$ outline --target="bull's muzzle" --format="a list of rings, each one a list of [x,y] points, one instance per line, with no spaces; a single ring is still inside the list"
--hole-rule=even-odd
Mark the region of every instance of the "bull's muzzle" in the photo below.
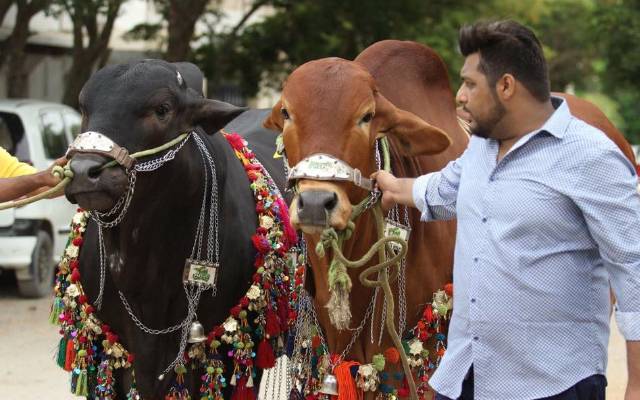
[[[339,198],[335,192],[322,190],[307,190],[299,193],[297,200],[297,211],[299,223],[303,225],[327,226],[330,219],[330,215],[336,207]]]

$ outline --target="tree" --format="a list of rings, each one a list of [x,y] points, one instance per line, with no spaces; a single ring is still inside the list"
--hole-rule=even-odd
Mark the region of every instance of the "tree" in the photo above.
[[[634,143],[640,143],[640,119],[637,112],[640,101],[640,83],[637,78],[640,74],[640,0],[619,0],[617,1],[606,1],[599,5],[596,13],[597,17],[592,27],[599,37],[599,51],[603,55],[604,61],[599,70],[604,91],[618,102],[618,110],[624,122],[621,128],[629,140]]]
[[[108,46],[113,26],[121,5],[126,0],[55,0],[59,7],[70,16],[73,24],[73,47],[72,54],[73,58],[72,65],[68,71],[65,90],[62,102],[78,109],[78,96],[82,87],[96,67],[100,67],[105,64],[110,54]],[[104,23],[100,24],[100,18],[104,18]],[[88,40],[85,46],[85,33]]]
[[[0,24],[1,26],[7,13],[11,6],[14,2],[13,0],[0,0]]]
[[[29,23],[32,17],[39,12],[45,10],[50,4],[52,0],[16,0],[17,10],[16,20],[12,31],[8,38],[2,44],[0,51],[0,67],[8,61],[7,79],[8,97],[13,98],[26,97],[28,88],[28,77],[29,71],[25,66],[26,55],[25,49],[29,35]],[[5,2],[1,2],[0,7],[2,19],[12,4]]]

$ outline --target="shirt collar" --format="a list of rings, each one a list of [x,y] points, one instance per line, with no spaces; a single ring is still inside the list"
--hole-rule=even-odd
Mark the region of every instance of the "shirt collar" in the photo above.
[[[551,96],[551,100],[552,104],[555,109],[553,113],[540,129],[535,133],[544,131],[560,139],[563,138],[572,117],[572,115],[570,111],[566,100],[560,97]]]

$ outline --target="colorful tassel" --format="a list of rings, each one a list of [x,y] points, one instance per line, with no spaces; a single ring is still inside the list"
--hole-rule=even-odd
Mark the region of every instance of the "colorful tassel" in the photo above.
[[[338,385],[338,398],[341,400],[358,400],[359,396],[357,387],[351,373],[351,367],[355,365],[359,365],[359,363],[352,361],[344,361],[334,368],[334,372]]]
[[[266,332],[269,337],[277,337],[280,333],[280,323],[276,314],[273,309],[269,308],[266,313]]]
[[[53,303],[51,308],[51,312],[49,318],[49,322],[54,325],[60,325],[60,314],[63,313],[64,309],[64,304],[61,298],[60,297],[56,297]]]
[[[88,396],[88,389],[87,370],[83,368],[79,373],[77,378],[76,383],[74,394],[77,396]]]
[[[231,400],[256,400],[256,396],[253,388],[247,387],[247,380],[248,380],[246,376],[242,376],[238,381],[233,393]]]
[[[258,346],[258,350],[256,358],[256,367],[260,368],[265,369],[271,368],[275,366],[275,357],[274,352],[271,345],[267,339],[263,339]]]
[[[65,356],[64,370],[70,372],[72,371],[72,365],[75,360],[75,354],[74,344],[72,339],[69,339],[67,343],[66,349]]]
[[[57,363],[61,368],[65,368],[66,357],[67,339],[64,337],[62,337],[59,342],[57,358]]]

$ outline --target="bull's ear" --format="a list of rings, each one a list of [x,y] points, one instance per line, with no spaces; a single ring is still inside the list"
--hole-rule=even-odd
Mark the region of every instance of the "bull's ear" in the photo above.
[[[195,103],[192,120],[193,125],[200,125],[208,134],[214,134],[228,124],[229,122],[248,109],[244,107],[238,107],[225,102],[208,99],[202,99]]]
[[[377,133],[396,136],[402,146],[402,150],[406,155],[417,156],[415,155],[436,154],[442,152],[451,144],[451,140],[445,132],[438,128],[429,124],[414,114],[410,112],[402,110],[396,107],[381,94],[378,91],[375,95],[376,108],[373,127]]]
[[[273,107],[271,112],[269,116],[263,121],[263,126],[268,129],[282,132],[284,124],[284,119],[282,115],[282,100],[279,100]]]

